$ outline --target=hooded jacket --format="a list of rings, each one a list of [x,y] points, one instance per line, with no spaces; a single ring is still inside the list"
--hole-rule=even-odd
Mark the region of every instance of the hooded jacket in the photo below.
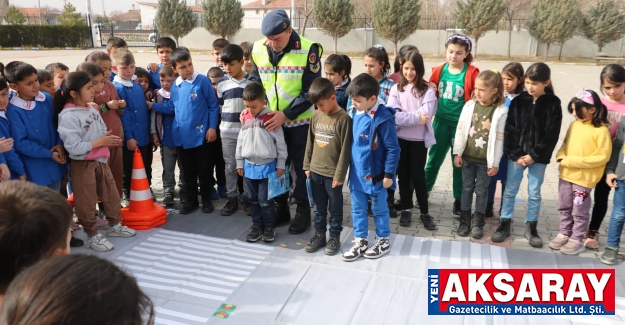
[[[436,143],[434,132],[431,119],[424,125],[420,125],[420,116],[427,113],[429,117],[434,117],[437,110],[437,99],[434,88],[428,88],[423,96],[415,97],[413,93],[413,84],[406,85],[403,92],[399,92],[399,84],[392,87],[387,106],[396,108],[395,118],[397,126],[397,134],[399,138],[410,141],[424,141],[426,148],[428,148]]]
[[[347,104],[349,99],[349,95],[347,95],[346,90],[350,83],[351,83],[351,79],[347,78],[342,84],[335,88],[336,95],[336,99],[338,104],[342,109],[347,110]]]
[[[98,139],[108,131],[102,117],[97,110],[92,107],[81,107],[69,104],[64,107],[59,115],[58,132],[71,159],[76,160],[94,160],[106,164],[110,155],[108,147],[104,147],[92,148],[92,142]]]
[[[0,164],[6,164],[8,167],[11,174],[9,179],[16,179],[24,175],[25,173],[23,164],[15,150],[15,148],[13,148],[6,152],[0,154]],[[11,138],[9,122],[6,117],[6,113],[3,109],[0,113],[0,138]]]
[[[553,152],[558,142],[562,120],[562,111],[560,99],[556,96],[552,94],[545,94],[539,97],[535,103],[532,95],[524,91],[511,102],[506,122],[504,138],[504,149],[509,159],[515,161],[521,157],[529,154],[535,163],[549,164]]]
[[[237,140],[236,154],[237,168],[244,168],[244,161],[246,160],[250,163],[256,165],[264,165],[277,159],[276,169],[284,169],[287,156],[287,149],[282,128],[279,128],[276,132],[271,132],[265,129],[264,123],[270,119],[272,115],[266,115],[272,111],[266,106],[256,117],[249,113],[242,116],[242,127]]]

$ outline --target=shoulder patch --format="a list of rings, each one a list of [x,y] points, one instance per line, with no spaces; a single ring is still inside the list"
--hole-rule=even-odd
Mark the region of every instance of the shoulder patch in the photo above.
[[[316,53],[310,53],[309,56],[308,60],[311,65],[315,63],[316,63],[317,59],[317,57]]]
[[[295,41],[294,46],[295,49],[301,49],[301,45],[300,41]]]
[[[318,62],[314,64],[311,63],[310,66],[309,64],[311,72],[314,73],[318,73],[320,69],[321,65],[320,62]]]

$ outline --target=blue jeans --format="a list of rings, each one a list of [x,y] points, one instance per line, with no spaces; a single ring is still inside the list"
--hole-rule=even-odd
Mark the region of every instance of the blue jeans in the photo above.
[[[53,190],[58,193],[60,191],[61,183],[61,179],[58,180],[50,184],[49,184],[45,186]]]
[[[618,187],[615,188],[612,213],[609,224],[607,246],[612,247],[618,248],[620,243],[620,238],[625,222],[625,182],[617,180]]]
[[[524,170],[528,168],[528,210],[525,222],[537,221],[540,213],[541,197],[541,187],[544,180],[544,176],[547,165],[545,164],[533,163],[526,167],[517,164],[513,160],[508,160],[508,172],[501,213],[501,218],[505,218],[509,219],[513,217],[516,196],[518,193],[523,176]]]
[[[248,198],[251,205],[251,210],[253,222],[253,226],[263,229],[266,227],[275,227],[276,219],[274,208],[274,200],[267,200],[268,188],[268,179],[251,179],[246,177],[245,179],[249,193],[248,194]]]
[[[343,199],[342,192],[343,184],[332,189],[333,178],[324,176],[311,172],[311,182],[312,194],[315,205],[315,211],[314,226],[317,233],[321,233],[325,235],[326,229],[326,224],[328,208],[331,216],[330,221],[330,237],[339,237],[342,230],[343,212]]]
[[[379,193],[373,194],[369,194],[359,191],[351,191],[352,209],[351,213],[352,215],[354,230],[354,236],[357,238],[368,238],[368,218],[367,207],[369,198],[371,201],[371,207],[374,217],[374,221],[376,228],[376,236],[387,238],[390,236],[390,216],[387,201],[388,194],[386,189],[383,188]]]

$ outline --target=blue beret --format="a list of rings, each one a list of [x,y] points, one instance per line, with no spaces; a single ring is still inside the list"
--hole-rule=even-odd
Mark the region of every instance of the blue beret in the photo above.
[[[270,11],[263,19],[261,27],[262,34],[265,36],[269,36],[278,34],[284,32],[291,24],[289,17],[285,10],[281,9],[275,9],[277,10]]]

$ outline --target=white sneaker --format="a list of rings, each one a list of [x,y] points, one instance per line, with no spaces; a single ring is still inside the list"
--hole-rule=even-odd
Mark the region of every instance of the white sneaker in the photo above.
[[[370,259],[376,259],[382,257],[390,252],[390,243],[388,237],[376,237],[376,240],[372,246],[364,253],[363,257]]]
[[[109,228],[107,232],[106,236],[111,237],[131,237],[136,235],[136,231],[126,226],[122,226],[120,222],[114,226]]]
[[[110,251],[114,249],[114,245],[110,242],[104,237],[100,234],[99,233],[94,236],[89,238],[85,243],[85,246],[92,249],[96,251],[103,252]]]
[[[356,243],[346,252],[341,256],[343,260],[348,262],[353,261],[357,259],[362,255],[364,254],[367,249],[368,245],[368,242],[367,238],[354,238],[356,239],[352,242]]]

